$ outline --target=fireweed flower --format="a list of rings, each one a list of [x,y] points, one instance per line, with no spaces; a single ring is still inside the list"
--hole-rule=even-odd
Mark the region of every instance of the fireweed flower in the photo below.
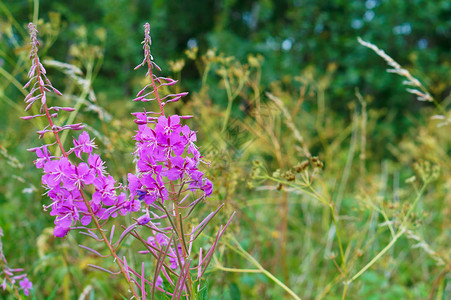
[[[73,149],[77,157],[81,159],[81,152],[91,154],[93,148],[96,148],[96,145],[94,143],[94,139],[91,140],[88,133],[84,132],[79,136],[78,140],[74,138],[73,141],[75,147]]]
[[[73,228],[88,230],[84,233],[98,241],[103,241],[127,282],[134,297],[139,298],[130,279],[130,272],[125,260],[120,259],[112,245],[113,231],[109,240],[106,236],[104,230],[99,222],[119,215],[124,215],[140,210],[140,202],[129,198],[123,193],[118,193],[115,179],[106,172],[104,164],[99,155],[92,152],[96,145],[86,131],[73,140],[73,147],[66,151],[59,137],[59,132],[66,130],[83,130],[83,124],[69,124],[60,126],[55,124],[59,112],[66,112],[75,111],[71,107],[47,106],[48,93],[62,94],[54,88],[46,75],[46,71],[39,58],[38,53],[39,42],[37,38],[38,32],[35,25],[30,23],[28,27],[30,32],[31,44],[30,58],[32,65],[28,74],[29,80],[23,88],[30,88],[30,92],[24,100],[27,104],[26,111],[30,110],[34,103],[40,103],[39,114],[21,117],[26,120],[41,117],[47,119],[48,125],[37,132],[40,139],[49,133],[53,133],[55,140],[53,144],[30,149],[29,151],[35,152],[38,158],[35,162],[37,168],[43,169],[42,183],[48,196],[52,201],[50,205],[44,206],[44,210],[51,210],[49,214],[55,217],[55,222],[54,236],[63,237]],[[51,156],[49,148],[56,145],[62,152],[62,156]],[[102,237],[100,238],[86,227],[92,222]],[[31,284],[27,281],[23,281],[21,285],[26,292]],[[89,186],[94,191],[91,196],[84,189]],[[81,246],[94,253],[98,253],[91,249]],[[75,161],[71,156],[72,152],[76,157]]]
[[[72,124],[60,126],[55,125],[55,119],[59,111],[71,111],[75,109],[68,107],[47,107],[47,94],[51,92],[61,95],[59,91],[53,87],[50,81],[46,76],[46,70],[39,60],[38,51],[39,42],[37,38],[37,30],[35,25],[30,22],[29,27],[31,42],[31,50],[30,57],[32,65],[28,75],[30,79],[24,88],[31,87],[30,93],[26,96],[25,101],[28,105],[25,110],[29,110],[34,103],[40,100],[40,114],[32,116],[21,117],[25,119],[31,119],[37,117],[45,117],[49,124],[44,130],[37,131],[40,138],[49,133],[53,133],[57,143],[62,153],[61,157],[51,156],[49,149],[52,145],[47,145],[29,150],[36,152],[37,158],[35,162],[37,168],[43,169],[42,184],[47,191],[46,193],[53,202],[44,209],[51,209],[50,215],[55,216],[55,236],[64,237],[77,222],[85,226],[90,225],[93,213],[98,219],[106,219],[117,216],[117,210],[123,214],[136,210],[137,205],[122,198],[118,199],[116,182],[113,177],[106,172],[104,163],[98,154],[93,153],[93,149],[98,148],[87,132],[83,131],[77,138],[73,137],[73,147],[66,153],[57,133],[63,130],[80,130],[84,126],[80,124]],[[83,191],[88,186],[93,186],[95,191],[89,200]],[[82,162],[77,163],[71,160],[70,156],[71,152]]]
[[[212,185],[204,176],[203,172],[199,171],[200,155],[194,155],[189,152],[189,147],[196,149],[194,144],[183,136],[179,115],[174,115],[169,117],[161,116],[157,119],[154,130],[141,124],[135,138],[137,140],[136,149],[138,171],[138,176],[129,173],[129,186],[130,194],[138,196],[140,200],[144,200],[148,205],[158,199],[163,203],[167,199],[168,187],[170,183],[180,180],[189,185],[192,191],[197,189],[207,191],[203,197],[207,197],[211,195]],[[152,132],[151,136],[156,138],[147,139],[143,138],[148,132]],[[185,132],[191,129],[186,125],[184,125]],[[204,186],[209,186],[211,189],[203,189]]]
[[[88,132],[84,131],[77,137],[73,137],[73,147],[66,151],[58,135],[61,130],[82,130],[83,124],[56,125],[55,120],[60,112],[74,111],[68,107],[47,107],[47,93],[61,94],[46,77],[46,72],[37,55],[39,44],[35,25],[29,23],[32,51],[30,57],[32,65],[28,75],[30,79],[25,88],[30,87],[30,92],[25,98],[27,112],[35,102],[40,103],[39,115],[21,117],[26,120],[38,117],[46,118],[49,124],[37,133],[40,138],[49,133],[54,133],[55,143],[31,149],[37,156],[36,167],[43,170],[42,183],[52,203],[44,207],[55,219],[54,236],[65,237],[71,229],[82,229],[83,233],[97,241],[103,241],[127,282],[134,298],[139,299],[136,287],[140,290],[143,299],[147,294],[145,284],[150,285],[152,296],[156,290],[178,299],[183,295],[191,298],[195,286],[190,274],[190,270],[197,270],[197,283],[206,271],[218,242],[230,223],[233,215],[225,225],[221,225],[211,248],[203,256],[201,248],[197,267],[191,257],[194,241],[223,206],[211,213],[197,226],[190,230],[182,223],[200,203],[213,194],[213,184],[200,168],[204,161],[197,145],[197,134],[183,121],[193,116],[165,115],[164,108],[166,104],[177,101],[189,93],[163,94],[164,90],[178,82],[173,79],[154,75],[153,70],[161,70],[153,60],[150,50],[150,25],[146,23],[143,45],[144,59],[135,69],[146,65],[150,83],[137,93],[136,102],[158,102],[159,112],[147,111],[132,113],[139,128],[134,136],[135,143],[136,173],[128,173],[128,194],[117,190],[122,187],[106,170],[105,163],[98,154],[93,152],[97,147]],[[146,250],[139,252],[151,254],[157,259],[153,279],[149,282],[142,263],[142,270],[136,271],[128,265],[126,257],[119,257],[116,252],[121,242],[128,235],[132,235],[144,245]],[[108,219],[137,212],[141,214],[131,226],[125,227],[118,240],[114,242],[114,224],[111,229],[108,238],[103,227]],[[152,235],[146,239],[135,230],[138,226],[151,229]],[[27,294],[31,284],[26,279],[19,284]],[[50,149],[59,146],[62,156],[52,156]],[[79,245],[83,248],[97,255],[104,256],[92,249]],[[91,267],[113,274],[114,272],[98,266]],[[169,282],[171,292],[163,288],[163,282]],[[167,221],[172,226],[162,227],[163,221]],[[88,228],[89,224],[95,226],[94,232]]]
[[[36,150],[36,154],[38,158],[35,162],[37,168],[43,168],[47,161],[48,162],[50,159],[50,153],[47,149],[47,145],[42,146],[44,147],[39,148]]]
[[[29,297],[29,292],[32,288],[32,282],[27,278],[27,274],[23,273],[23,269],[15,268],[17,269],[10,268],[6,259],[3,253],[3,247],[2,243],[3,231],[0,226],[0,287],[3,291],[7,289],[7,285],[13,290],[17,299],[20,299],[19,291],[22,290],[25,295]],[[17,286],[16,282],[19,282],[19,286]]]
[[[188,209],[187,217],[197,204],[211,196],[213,189],[213,184],[199,168],[203,162],[199,149],[195,144],[197,140],[196,132],[190,129],[189,125],[183,125],[183,120],[191,118],[191,116],[165,115],[164,108],[166,104],[177,101],[188,93],[183,93],[162,95],[162,89],[173,85],[178,82],[169,78],[156,76],[152,70],[161,70],[153,60],[150,50],[151,41],[150,34],[150,25],[145,23],[145,37],[143,43],[144,59],[135,69],[147,66],[146,76],[152,81],[137,93],[137,97],[132,101],[149,102],[154,101],[158,103],[159,112],[139,112],[133,113],[138,129],[134,137],[136,145],[134,154],[137,162],[136,174],[128,174],[130,198],[142,201],[144,206],[153,210],[154,219],[172,219],[170,228],[158,228],[158,232],[147,238],[147,246],[148,250],[141,253],[152,253],[157,257],[162,257],[167,264],[158,268],[162,273],[157,272],[153,283],[154,287],[162,287],[163,282],[162,277],[166,278],[175,288],[174,293],[192,295],[192,287],[191,276],[187,273],[192,262],[190,258],[193,241],[222,206],[215,212],[210,214],[203,222],[184,237],[183,209]],[[202,276],[209,263],[217,242],[230,222],[231,218],[226,225],[220,228],[215,243],[205,257],[200,256],[198,266],[193,268],[198,270],[198,279]],[[137,219],[137,225],[145,224],[152,228],[157,229],[147,214]],[[178,271],[178,282],[172,282],[168,274],[170,270]],[[191,193],[194,197],[192,201],[185,201]],[[157,211],[165,211],[160,216]]]
[[[25,277],[24,279],[23,279],[19,282],[20,286],[23,290],[25,295],[27,296],[29,295],[29,291],[32,287],[32,282],[28,280],[29,279]]]
[[[43,186],[47,189],[46,193],[52,201],[51,205],[46,208],[51,208],[51,215],[56,217],[54,234],[58,237],[63,237],[69,232],[71,227],[75,226],[78,222],[85,227],[91,223],[92,217],[80,191],[89,186],[94,186],[94,191],[91,199],[88,203],[93,213],[100,219],[106,219],[117,216],[117,211],[120,210],[123,214],[127,212],[136,211],[136,204],[133,204],[134,208],[130,210],[130,203],[118,198],[116,180],[106,172],[104,164],[99,155],[92,152],[96,145],[87,132],[83,132],[78,139],[74,139],[74,149],[76,156],[83,160],[82,153],[88,156],[87,162],[73,163],[67,156],[55,157],[51,157],[47,151],[47,147],[39,148],[35,151],[38,156],[36,164],[38,168],[42,167],[44,172],[42,179]]]

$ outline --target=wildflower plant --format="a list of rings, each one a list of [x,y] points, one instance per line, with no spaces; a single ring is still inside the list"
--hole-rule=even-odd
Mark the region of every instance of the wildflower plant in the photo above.
[[[176,80],[155,75],[154,70],[162,71],[154,61],[150,51],[151,41],[149,24],[145,23],[145,37],[143,42],[144,58],[136,68],[147,67],[146,77],[151,81],[137,95],[133,102],[158,102],[158,112],[146,111],[133,113],[138,129],[134,138],[136,145],[134,153],[136,164],[136,171],[127,175],[129,185],[123,185],[107,172],[106,164],[94,150],[98,147],[86,130],[73,139],[72,145],[67,149],[58,135],[63,131],[70,130],[80,131],[85,127],[82,123],[57,125],[56,119],[59,113],[75,111],[71,107],[49,106],[48,95],[55,94],[61,96],[61,92],[53,87],[38,56],[39,43],[36,26],[30,22],[31,52],[30,57],[32,65],[28,75],[30,79],[24,88],[31,88],[25,99],[27,112],[36,103],[40,104],[38,114],[22,117],[23,119],[44,118],[49,125],[37,132],[40,139],[49,134],[54,136],[55,142],[31,149],[37,156],[35,166],[43,170],[42,182],[51,203],[43,208],[55,217],[54,236],[62,238],[73,229],[105,245],[109,253],[105,255],[91,248],[81,245],[86,250],[101,257],[112,257],[119,270],[117,271],[94,265],[91,267],[113,274],[121,273],[128,284],[129,291],[134,299],[154,298],[156,290],[176,299],[187,297],[194,299],[201,290],[201,279],[207,268],[220,238],[230,223],[233,215],[224,226],[220,226],[212,245],[208,251],[194,251],[193,243],[223,206],[212,212],[197,225],[190,224],[187,219],[195,212],[198,205],[212,195],[213,185],[200,168],[204,163],[200,150],[196,145],[196,133],[182,122],[193,116],[165,115],[164,106],[177,101],[188,93],[164,94],[163,90],[176,84]],[[144,260],[139,271],[127,264],[127,257],[119,254],[120,243],[128,236],[133,237],[143,245],[141,253],[155,258],[153,271],[146,270]],[[130,226],[122,225],[120,236],[115,235],[115,225],[108,226],[110,219],[131,215],[134,221]],[[61,152],[59,156],[51,154]]]
[[[2,290],[6,290],[8,288],[12,290],[17,299],[21,299],[20,292],[21,290],[27,297],[34,284],[28,279],[27,275],[22,268],[10,268],[6,259],[3,252],[3,247],[2,243],[3,231],[0,226],[0,286]]]

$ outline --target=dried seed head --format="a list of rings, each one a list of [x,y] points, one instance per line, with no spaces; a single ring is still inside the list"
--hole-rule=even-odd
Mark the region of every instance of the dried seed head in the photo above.
[[[294,174],[290,171],[288,171],[281,176],[286,179],[288,181],[294,181],[296,179],[295,174]]]
[[[294,171],[297,173],[300,173],[306,170],[309,166],[310,162],[307,160],[304,161],[298,164],[294,167]]]
[[[318,158],[320,157],[315,156],[313,158],[312,156],[310,160],[314,168],[320,168],[320,169],[324,167],[324,166],[323,162]]]

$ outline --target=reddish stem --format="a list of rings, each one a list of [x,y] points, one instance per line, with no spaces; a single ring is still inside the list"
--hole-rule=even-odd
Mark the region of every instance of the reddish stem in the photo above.
[[[163,116],[165,116],[163,107],[156,85],[152,71],[152,64],[148,55],[146,58],[146,61],[148,65],[149,76],[150,76],[155,94],[158,101],[162,117]]]

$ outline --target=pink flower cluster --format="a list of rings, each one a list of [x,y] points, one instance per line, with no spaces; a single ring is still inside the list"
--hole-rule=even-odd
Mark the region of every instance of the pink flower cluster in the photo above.
[[[26,296],[29,296],[29,293],[33,286],[32,282],[28,278],[26,273],[23,273],[24,270],[21,268],[10,268],[6,259],[3,253],[2,236],[3,238],[3,230],[0,226],[0,283],[0,287],[4,292],[8,287],[15,290],[18,292],[19,289],[23,291]],[[19,282],[19,287],[17,286],[16,282]],[[16,296],[20,297],[17,292]]]
[[[43,170],[42,183],[52,203],[43,209],[51,209],[51,215],[55,217],[54,236],[63,237],[72,229],[82,229],[84,234],[94,239],[105,243],[127,282],[134,297],[139,298],[134,288],[137,283],[143,299],[147,293],[144,283],[152,284],[152,296],[156,289],[179,299],[183,293],[192,294],[193,283],[190,272],[197,269],[197,281],[203,276],[210,262],[219,240],[230,223],[233,215],[225,225],[220,227],[212,246],[204,255],[200,247],[198,266],[194,268],[191,250],[194,242],[224,204],[211,213],[198,225],[187,231],[184,221],[199,204],[212,194],[213,184],[199,169],[202,157],[196,144],[196,132],[180,122],[184,119],[188,119],[192,116],[165,115],[164,106],[168,103],[175,102],[188,93],[167,93],[166,88],[176,84],[175,80],[154,75],[152,69],[160,69],[155,63],[150,53],[150,26],[147,22],[145,26],[145,38],[143,42],[144,56],[143,62],[134,69],[147,65],[147,74],[151,82],[144,87],[133,101],[146,102],[155,101],[159,104],[160,112],[141,112],[133,113],[138,129],[134,138],[136,145],[134,153],[136,160],[136,174],[128,173],[128,187],[124,187],[106,172],[104,163],[98,154],[92,153],[96,146],[86,131],[73,140],[73,147],[66,151],[58,133],[63,130],[79,130],[83,128],[82,124],[58,126],[53,123],[59,111],[74,111],[70,107],[47,107],[47,93],[52,91],[59,95],[45,75],[46,71],[39,61],[37,31],[33,24],[29,25],[32,48],[31,54],[32,66],[29,74],[30,80],[26,86],[31,86],[30,94],[26,97],[27,111],[36,102],[41,103],[40,114],[23,117],[23,119],[42,117],[47,119],[49,125],[37,133],[41,138],[47,133],[54,133],[55,142],[61,151],[62,156],[52,156],[47,145],[31,149],[37,154],[36,167]],[[146,250],[139,253],[149,253],[157,258],[153,282],[146,280],[143,262],[141,275],[129,266],[125,257],[120,258],[116,252],[121,242],[128,235],[132,235],[143,243]],[[111,227],[109,240],[105,234],[109,230],[103,229],[107,219],[140,211],[144,214],[128,227],[122,226],[124,230],[117,241],[113,242],[115,225]],[[138,225],[152,229],[152,235],[145,241],[135,229]],[[161,273],[174,288],[172,293],[164,289]],[[85,227],[92,223],[102,237]],[[99,256],[106,257],[95,250],[79,245],[83,248]],[[114,275],[115,272],[98,266],[91,266]],[[162,222],[172,226],[162,227]],[[122,191],[128,189],[129,195]],[[25,281],[23,286],[30,286]]]
[[[21,291],[22,289],[25,295],[25,296],[29,296],[29,292],[32,288],[33,286],[32,282],[28,279],[26,274],[21,274],[15,275],[15,273],[18,273],[23,272],[23,269],[11,269],[7,267],[6,269],[1,271],[0,274],[0,279],[2,275],[6,275],[9,276],[11,281],[10,284],[15,285],[18,280]],[[2,290],[6,290],[7,286],[7,279],[8,278],[4,277],[0,286]]]
[[[51,215],[56,217],[54,235],[61,238],[67,234],[71,226],[75,226],[79,222],[84,226],[88,225],[92,222],[92,217],[84,200],[85,195],[80,192],[91,184],[94,191],[88,203],[96,216],[100,219],[104,220],[110,217],[115,217],[119,214],[123,215],[140,209],[140,202],[135,200],[128,201],[125,193],[116,193],[117,188],[115,179],[105,171],[104,163],[98,154],[91,153],[96,146],[89,136],[88,132],[83,132],[78,139],[73,139],[74,147],[67,154],[74,153],[82,161],[77,164],[70,161],[66,156],[58,157],[53,157],[47,148],[47,145],[30,150],[35,150],[38,158],[35,163],[37,168],[42,168],[44,172],[42,179],[42,183],[47,190],[47,194],[53,202],[46,208],[51,207]],[[83,152],[87,157],[87,162],[83,161]]]
[[[133,101],[146,102],[154,101],[158,103],[161,112],[141,112],[133,113],[138,130],[134,138],[136,142],[135,155],[137,160],[136,167],[136,174],[128,174],[130,197],[144,202],[147,210],[151,208],[162,211],[162,215],[157,215],[153,210],[151,219],[148,213],[137,219],[137,225],[145,225],[153,229],[153,234],[147,240],[148,250],[139,252],[143,254],[151,252],[156,258],[164,253],[165,266],[175,271],[179,270],[179,282],[173,282],[166,269],[161,267],[161,273],[157,275],[154,283],[156,287],[162,287],[163,281],[161,274],[180,292],[186,290],[187,273],[192,260],[189,258],[193,242],[196,236],[213,217],[214,213],[210,214],[201,224],[188,233],[186,245],[182,237],[182,219],[186,218],[194,208],[207,197],[211,196],[213,189],[213,183],[198,168],[203,159],[196,144],[197,139],[196,132],[191,130],[188,125],[181,124],[181,120],[191,118],[191,116],[165,115],[164,108],[166,104],[177,101],[188,93],[167,94],[163,97],[163,88],[174,85],[178,82],[170,78],[156,76],[151,69],[161,70],[151,57],[150,50],[151,40],[149,35],[150,27],[148,22],[145,26],[145,38],[143,42],[144,54],[144,60],[135,69],[147,65],[147,71],[146,76],[150,77],[151,84],[146,85],[137,95]],[[177,233],[176,225],[166,228],[160,227],[160,220],[173,218],[179,225],[181,231]],[[166,210],[162,204],[167,200],[171,200],[172,209]],[[187,208],[189,212],[185,217],[177,210]],[[207,262],[206,258],[200,257],[199,271],[203,262]],[[197,195],[193,200],[186,200],[190,194]],[[177,238],[170,238],[170,234],[177,236]],[[209,251],[210,258],[213,251]]]
[[[199,171],[198,167],[201,157],[197,147],[194,143],[196,140],[196,133],[190,129],[187,125],[182,126],[180,123],[180,116],[174,115],[167,117],[161,116],[156,119],[148,118],[145,113],[137,113],[137,117],[140,122],[139,129],[134,138],[137,142],[136,147],[138,175],[128,174],[129,188],[132,198],[137,198],[149,205],[158,199],[163,203],[168,197],[168,189],[163,179],[174,182],[180,180],[183,185],[187,185],[187,189],[192,191],[197,190],[203,190],[203,197],[211,195],[213,187],[211,181],[205,178],[203,172]],[[155,123],[154,129],[148,127],[147,122],[151,123]]]

